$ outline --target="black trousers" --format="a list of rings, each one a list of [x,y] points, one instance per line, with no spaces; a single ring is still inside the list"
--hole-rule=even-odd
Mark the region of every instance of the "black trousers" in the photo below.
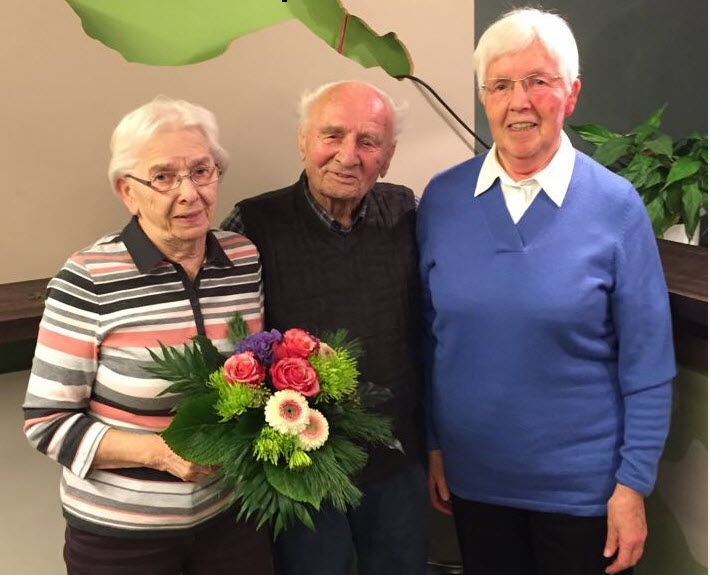
[[[272,575],[271,545],[270,536],[266,528],[257,530],[252,522],[236,522],[233,513],[227,513],[205,527],[188,534],[171,537],[151,539],[135,539],[103,536],[79,530],[68,525],[65,536],[64,557],[68,575]]]
[[[452,496],[454,518],[464,569],[465,575],[604,575],[604,570],[613,561],[602,556],[607,530],[606,517],[580,517],[556,513],[538,512],[476,502]],[[631,575],[634,570],[628,569],[618,575]]]

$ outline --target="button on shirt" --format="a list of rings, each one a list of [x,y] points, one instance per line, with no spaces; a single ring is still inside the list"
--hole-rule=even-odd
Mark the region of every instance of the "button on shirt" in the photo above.
[[[562,131],[560,147],[550,162],[545,168],[530,178],[516,182],[508,174],[498,160],[495,143],[485,158],[474,191],[474,197],[486,192],[492,187],[496,179],[500,179],[502,192],[509,212],[514,223],[518,223],[541,189],[544,189],[546,193],[557,206],[561,207],[571,179],[575,158],[575,151],[567,135]]]

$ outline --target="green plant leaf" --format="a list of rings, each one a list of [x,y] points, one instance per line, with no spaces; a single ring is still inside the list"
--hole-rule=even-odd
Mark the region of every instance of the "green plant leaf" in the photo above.
[[[687,157],[681,157],[674,161],[671,167],[666,180],[666,186],[667,186],[691,176],[699,171],[701,166],[701,162],[686,156]]]
[[[671,137],[665,134],[656,134],[656,136],[641,143],[640,143],[642,151],[665,156],[672,157],[673,153],[673,142]]]
[[[664,204],[664,198],[659,195],[651,201],[646,204],[646,208],[653,227],[654,233],[657,237],[662,236],[668,226],[666,224],[666,218]]]
[[[597,147],[609,140],[615,138],[622,137],[622,134],[614,132],[605,127],[598,124],[588,124],[576,125],[568,124],[568,127],[580,136],[581,138]]]
[[[691,182],[683,185],[682,206],[683,222],[685,226],[686,234],[689,239],[693,237],[700,218],[700,212],[703,205],[703,196],[696,182]],[[707,197],[704,202],[707,203]]]
[[[628,165],[622,169],[618,170],[618,174],[628,179],[635,188],[640,192],[646,188],[658,184],[661,180],[661,175],[660,173],[661,163],[654,157],[641,154],[635,154],[632,158]]]
[[[601,144],[597,149],[593,157],[604,166],[610,166],[622,157],[632,151],[633,142],[631,138],[627,136],[619,136],[608,140]]]
[[[230,427],[219,423],[219,417],[214,410],[213,405],[217,397],[216,393],[208,393],[198,397],[189,399],[184,402],[168,427],[161,435],[170,448],[181,457],[189,461],[204,465],[214,465],[222,462],[226,453],[232,455],[232,442],[230,438],[232,431]]]
[[[122,0],[118,2],[97,2],[93,0],[66,0],[78,16],[87,35],[120,52],[127,61],[155,65],[184,65],[204,61],[222,54],[234,40],[244,35],[284,21],[296,18],[321,39],[347,57],[366,67],[379,66],[392,76],[411,73],[412,67],[407,50],[392,32],[379,37],[359,18],[348,13],[338,0],[241,0],[237,1],[229,0]]]
[[[240,314],[236,313],[228,323],[228,338],[231,343],[234,344],[246,338],[249,334],[248,326],[243,318]]]

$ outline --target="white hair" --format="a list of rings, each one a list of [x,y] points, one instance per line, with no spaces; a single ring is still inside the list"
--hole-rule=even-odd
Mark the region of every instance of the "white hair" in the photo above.
[[[356,85],[368,87],[378,95],[388,108],[392,123],[393,141],[396,141],[402,130],[405,115],[408,109],[408,105],[404,103],[397,104],[390,95],[376,86],[367,82],[350,80],[326,83],[311,91],[308,90],[302,93],[298,106],[298,123],[299,131],[304,129],[310,120],[311,110],[313,105],[321,96],[330,91],[346,85]]]
[[[508,12],[487,28],[482,35],[474,52],[474,69],[478,84],[479,94],[482,94],[482,86],[485,82],[488,65],[494,59],[500,56],[524,50],[536,40],[540,42],[559,65],[561,74],[566,87],[569,88],[579,74],[579,58],[577,44],[569,26],[563,18],[556,14],[532,8],[520,8]]]
[[[115,128],[110,143],[111,157],[108,169],[108,176],[113,188],[116,182],[134,169],[141,149],[156,133],[165,130],[172,130],[190,128],[197,128],[204,134],[211,152],[216,162],[224,173],[228,166],[228,153],[218,142],[219,131],[214,114],[205,108],[183,100],[175,100],[162,95],[125,115]]]

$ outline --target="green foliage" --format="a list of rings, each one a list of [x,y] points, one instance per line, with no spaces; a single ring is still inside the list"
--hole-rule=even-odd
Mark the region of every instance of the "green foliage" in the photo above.
[[[357,378],[359,374],[356,359],[350,355],[343,349],[335,348],[333,354],[313,355],[308,359],[318,374],[320,391],[316,398],[317,403],[324,401],[339,401],[355,392],[357,388]]]
[[[235,344],[245,338],[249,335],[247,324],[240,314],[236,313],[228,323],[228,337],[229,341]]]
[[[150,374],[173,383],[162,393],[183,393],[182,401],[205,392],[207,383],[212,372],[220,368],[226,360],[206,337],[198,335],[192,338],[193,345],[186,344],[181,352],[176,348],[170,348],[160,343],[161,354],[148,350],[155,364],[145,368]]]
[[[682,223],[685,227],[686,235],[691,239],[702,218],[707,220],[708,204],[708,135],[694,132],[686,138],[675,141],[660,130],[662,116],[665,110],[666,104],[653,113],[646,121],[627,134],[620,134],[598,124],[568,125],[571,129],[586,141],[594,145],[596,149],[593,157],[602,164],[630,181],[638,191],[645,204],[656,235],[660,237],[672,225]]]
[[[223,368],[218,370],[210,375],[208,385],[216,390],[218,395],[218,399],[215,406],[217,412],[222,418],[222,422],[242,414],[249,408],[255,408],[264,407],[270,396],[268,390],[261,386],[251,386],[240,383],[230,383],[224,377]]]
[[[329,437],[322,447],[306,452],[300,446],[295,435],[284,435],[266,424],[263,408],[272,392],[267,383],[262,386],[231,384],[224,378],[222,366],[225,360],[207,338],[197,337],[181,350],[161,345],[161,354],[151,353],[156,364],[148,369],[151,373],[173,383],[167,391],[183,394],[172,422],[161,435],[173,451],[185,459],[199,464],[219,466],[225,487],[234,491],[234,498],[240,508],[240,517],[254,517],[258,525],[270,523],[275,537],[291,523],[298,521],[313,529],[311,514],[326,500],[342,511],[359,502],[361,495],[351,478],[366,465],[367,455],[363,445],[368,442],[388,444],[392,441],[391,424],[386,418],[367,411],[363,397],[373,398],[379,394],[372,384],[358,388],[355,354],[359,355],[358,346],[349,341],[344,331],[333,334],[334,354],[309,357],[318,372],[325,400],[317,405],[329,423]],[[246,324],[239,318],[230,323],[229,332],[237,341],[247,335]]]

